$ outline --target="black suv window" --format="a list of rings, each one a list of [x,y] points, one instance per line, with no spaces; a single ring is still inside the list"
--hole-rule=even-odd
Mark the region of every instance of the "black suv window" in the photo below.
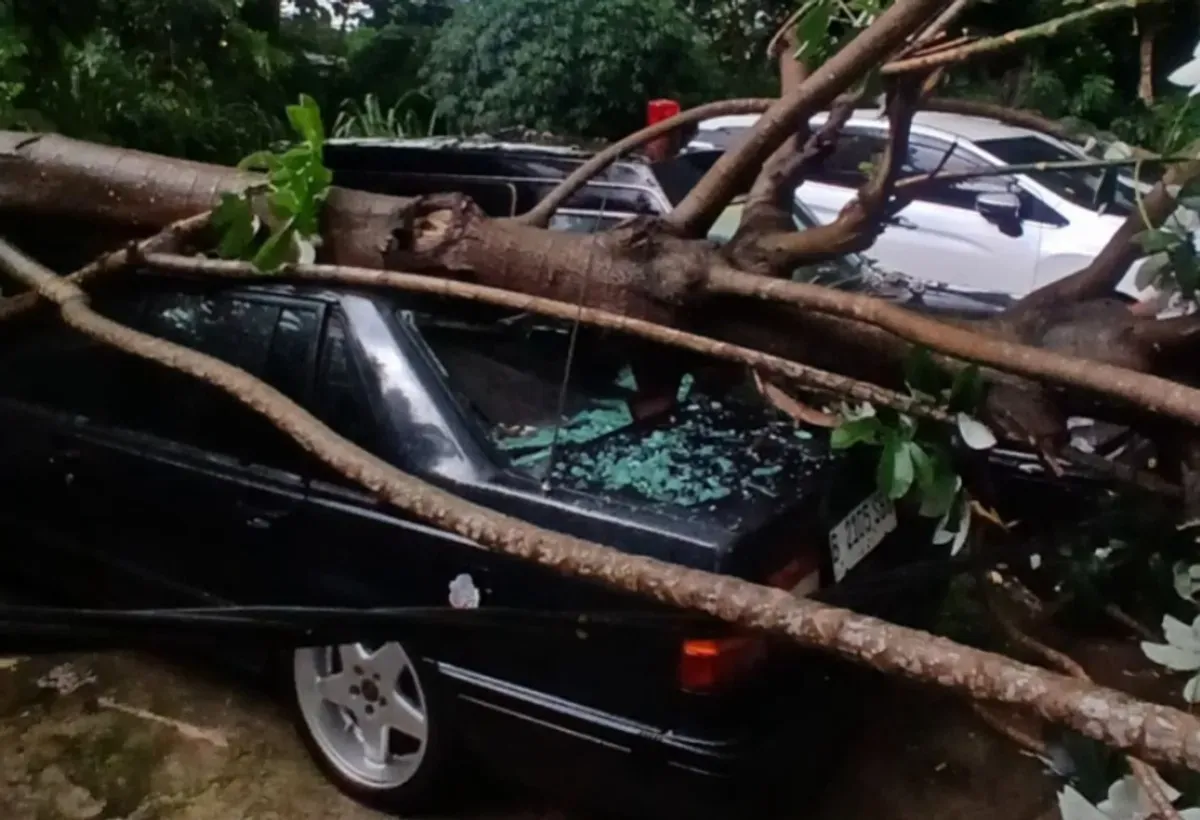
[[[107,347],[46,317],[28,346],[19,345],[0,358],[0,393],[56,409],[81,414],[99,423],[147,433],[242,460],[299,471],[311,461],[289,437],[218,388],[181,373]],[[135,293],[104,298],[95,304],[100,312],[136,328],[214,356],[264,379],[297,401],[306,401],[315,356],[320,315],[316,304],[265,300],[226,293],[208,294],[161,290],[144,297]]]

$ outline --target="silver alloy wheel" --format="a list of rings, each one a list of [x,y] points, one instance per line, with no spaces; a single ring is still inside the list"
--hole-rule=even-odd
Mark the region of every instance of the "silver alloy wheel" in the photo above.
[[[358,786],[374,790],[390,790],[404,785],[416,774],[425,755],[428,736],[426,699],[414,664],[399,643],[389,642],[374,648],[361,644],[295,650],[294,659],[294,679],[300,712],[316,745],[340,774]]]

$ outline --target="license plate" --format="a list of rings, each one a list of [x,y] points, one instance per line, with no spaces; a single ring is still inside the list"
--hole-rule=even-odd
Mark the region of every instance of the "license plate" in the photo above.
[[[859,504],[832,529],[829,534],[835,583],[840,582],[848,572],[874,550],[898,524],[894,504],[877,491]]]

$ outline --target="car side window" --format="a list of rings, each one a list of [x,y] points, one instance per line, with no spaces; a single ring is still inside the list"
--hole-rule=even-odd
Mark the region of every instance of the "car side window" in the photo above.
[[[265,380],[299,403],[306,400],[307,372],[311,372],[319,319],[317,306],[288,305],[231,294],[207,294],[163,290],[150,296],[144,309],[139,329],[220,359]],[[136,361],[122,371],[122,387],[132,402],[125,415],[135,420],[136,428],[180,443],[231,456],[245,462],[262,464],[300,472],[310,463],[307,456],[299,446],[260,415],[250,410],[220,388],[152,363]]]
[[[221,389],[190,376],[99,343],[46,317],[33,332],[0,355],[0,394],[49,408],[78,414],[100,424],[149,434],[249,462],[302,472],[313,460],[292,439]],[[156,289],[146,293],[103,296],[94,303],[98,311],[133,328],[211,355],[261,378],[300,404],[309,400],[321,314],[316,304],[253,299],[234,294],[206,294]]]
[[[977,172],[987,170],[988,164],[971,156],[960,148],[946,141],[919,136],[913,136],[910,141],[907,157],[900,170],[900,178],[935,172],[948,175]],[[922,186],[916,199],[923,201],[974,211],[977,195],[983,191],[1007,190],[1012,182],[1011,178],[982,176],[954,181],[935,182]]]
[[[815,181],[855,189],[861,187],[868,178],[863,166],[873,162],[886,146],[886,140],[881,136],[847,128],[838,138],[836,145],[832,154],[826,158],[822,166],[811,178]]]
[[[839,138],[834,152],[825,162],[821,170],[812,176],[813,180],[858,190],[867,180],[870,166],[879,160],[886,146],[885,134],[847,129]],[[940,169],[940,173],[955,174],[985,170],[988,165],[946,141],[914,134],[910,139],[907,153],[899,171],[899,178],[929,173]],[[982,176],[964,180],[939,182],[922,186],[916,200],[966,209],[974,209],[976,196],[981,192],[1008,189],[1013,182],[1009,177]]]
[[[365,387],[351,352],[345,318],[339,310],[333,310],[327,321],[318,365],[314,407],[316,415],[333,430],[352,442],[367,449],[373,449],[376,442],[376,428],[365,399]]]
[[[107,422],[120,413],[121,394],[115,390],[116,373],[130,357],[65,325],[50,305],[41,305],[31,313],[9,320],[0,327],[0,396],[47,408]],[[140,299],[126,297],[114,288],[92,299],[93,307],[104,316],[126,324],[136,321],[140,313]]]

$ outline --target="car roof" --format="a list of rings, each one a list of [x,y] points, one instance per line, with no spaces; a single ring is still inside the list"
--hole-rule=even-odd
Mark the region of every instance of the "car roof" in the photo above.
[[[972,142],[984,140],[1033,136],[1045,139],[1048,135],[1031,129],[1008,125],[992,118],[943,112],[921,111],[914,116],[913,125],[917,132],[936,132]],[[702,143],[704,131],[738,130],[752,127],[760,115],[751,114],[747,115],[732,115],[713,118],[700,122],[695,140]],[[881,110],[876,108],[860,108],[853,112],[850,123],[859,124],[881,120]],[[822,122],[828,115],[826,111],[813,116],[813,121]]]
[[[462,150],[525,153],[538,153],[571,158],[587,158],[595,151],[584,145],[571,145],[559,140],[552,142],[509,141],[482,135],[469,137],[447,136],[436,136],[421,138],[381,137],[345,138],[334,138],[326,140],[326,145],[351,147],[355,146],[386,147],[449,151]]]

